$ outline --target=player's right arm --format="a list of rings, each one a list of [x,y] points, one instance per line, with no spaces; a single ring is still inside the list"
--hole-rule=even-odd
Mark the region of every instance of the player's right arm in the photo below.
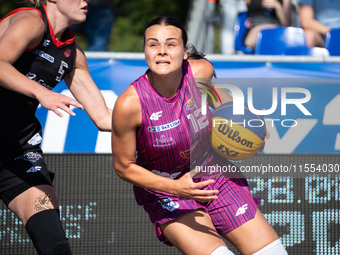
[[[113,109],[112,122],[112,150],[114,167],[117,174],[120,178],[134,185],[152,190],[156,190],[200,201],[208,201],[218,198],[214,195],[219,191],[208,191],[200,190],[201,187],[211,184],[214,180],[210,180],[198,183],[194,183],[188,173],[178,180],[174,180],[157,175],[146,169],[136,164],[136,149],[137,129],[140,125],[142,120],[140,103],[138,95],[133,86],[130,85],[118,98]]]
[[[8,89],[36,99],[46,108],[53,111],[61,117],[61,113],[56,109],[60,108],[72,115],[75,114],[69,109],[69,105],[73,105],[79,108],[83,108],[76,100],[54,92],[50,91],[36,82],[31,80],[17,70],[13,65],[19,58],[26,49],[32,49],[39,45],[43,37],[45,26],[40,14],[37,10],[25,10],[12,15],[4,19],[0,24],[0,48],[1,52],[0,57],[0,85]]]

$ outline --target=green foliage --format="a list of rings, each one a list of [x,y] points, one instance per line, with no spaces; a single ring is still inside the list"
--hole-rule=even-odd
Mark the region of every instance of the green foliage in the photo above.
[[[0,19],[4,17],[7,13],[15,9],[20,7],[24,7],[26,5],[22,2],[16,1],[3,0],[0,0]]]
[[[110,47],[110,51],[137,52],[141,52],[143,51],[142,47],[144,27],[153,19],[159,16],[168,15],[177,19],[185,25],[186,18],[191,0],[175,0],[171,1],[149,0],[116,0],[116,9],[115,13],[116,17],[113,30],[111,35],[112,39]]]
[[[171,1],[149,0],[116,0],[116,10],[117,18],[122,17],[126,17],[132,22],[133,26],[130,28],[132,32],[141,35],[145,26],[154,18],[159,16],[166,15],[172,16],[177,19],[184,23],[190,2],[189,0],[175,0]]]
[[[127,17],[117,17],[116,21],[115,21],[113,29],[111,33],[111,41],[109,49],[109,51],[120,52],[142,52],[143,50],[142,46],[143,42],[143,32],[142,32],[138,34],[133,32],[129,27],[133,27],[133,22]]]

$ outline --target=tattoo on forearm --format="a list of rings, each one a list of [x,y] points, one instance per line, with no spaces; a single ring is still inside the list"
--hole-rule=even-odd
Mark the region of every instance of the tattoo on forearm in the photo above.
[[[33,205],[36,212],[38,212],[49,209],[53,209],[53,203],[51,198],[50,195],[49,195],[45,193],[45,194],[42,195],[37,197],[33,202]]]

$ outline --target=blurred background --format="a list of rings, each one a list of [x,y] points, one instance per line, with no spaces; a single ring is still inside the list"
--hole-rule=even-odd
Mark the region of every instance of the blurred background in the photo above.
[[[225,55],[244,54],[269,55],[283,55],[340,56],[340,49],[332,49],[331,36],[334,42],[340,33],[340,5],[337,1],[324,4],[322,0],[314,2],[307,0],[184,0],[165,1],[153,0],[90,0],[88,18],[83,26],[71,27],[76,33],[77,41],[85,51],[134,52],[142,52],[143,29],[148,22],[157,16],[166,15],[172,16],[180,21],[185,26],[188,33],[189,41],[200,51],[206,54],[221,54]],[[24,6],[23,1],[0,0],[0,18],[13,9]],[[314,8],[311,14],[305,15],[302,11],[301,4]],[[91,45],[101,40],[109,41],[102,47],[92,47]],[[310,33],[318,34],[319,44],[311,41]],[[256,29],[260,27],[267,31],[258,34]],[[322,6],[322,11],[317,10]],[[280,5],[279,10],[276,5]],[[305,19],[309,15],[310,19]]]
[[[266,126],[272,137],[267,140],[264,153],[238,163],[248,166],[293,166],[297,172],[270,176],[255,174],[247,176],[252,194],[262,198],[260,209],[277,232],[289,254],[308,255],[340,255],[340,166],[339,162],[340,144],[340,49],[339,44],[340,28],[328,26],[322,33],[323,45],[311,45],[307,43],[306,29],[317,28],[315,21],[304,21],[301,17],[302,9],[298,2],[311,2],[321,4],[331,1],[335,6],[326,17],[334,16],[336,21],[340,20],[340,0],[267,0],[266,2],[290,3],[285,22],[278,22],[270,8],[261,6],[254,9],[248,2],[259,3],[263,0],[174,0],[170,1],[150,0],[89,0],[88,26],[72,27],[76,34],[77,41],[86,52],[91,75],[101,91],[109,107],[113,108],[117,98],[133,80],[144,74],[147,68],[142,51],[143,30],[147,23],[157,16],[170,15],[182,22],[188,33],[189,41],[212,61],[217,75],[216,84],[235,84],[246,95],[250,86],[254,87],[254,104],[256,109],[271,108],[273,87],[283,89],[298,87],[310,91],[312,98],[304,105],[313,115],[307,116],[291,105],[286,115],[280,114],[280,108],[265,119],[278,121],[274,124]],[[130,185],[120,180],[114,172],[111,153],[110,134],[98,131],[84,111],[75,110],[77,116],[70,118],[60,118],[40,106],[36,114],[43,127],[44,137],[42,147],[49,170],[58,174],[54,184],[59,195],[62,223],[75,254],[131,254],[181,254],[175,249],[161,244],[156,238],[146,213],[136,204]],[[0,205],[0,254],[13,255],[32,255],[36,253],[21,223],[4,205]],[[0,18],[16,8],[25,6],[22,0],[0,0]],[[272,25],[253,36],[255,47],[245,46],[245,38],[258,23]],[[70,91],[62,81],[54,91],[70,96]],[[91,40],[100,38],[109,44],[89,50],[93,46]],[[298,128],[285,125],[285,120],[299,120]],[[108,36],[101,38],[106,32],[100,32],[103,24]],[[294,99],[302,95],[291,93]],[[230,245],[232,251],[237,254],[237,250]],[[253,12],[248,11],[249,5]]]
[[[126,52],[142,52],[142,42],[144,26],[152,19],[162,14],[165,15],[171,15],[185,24],[190,4],[190,0],[176,0],[170,1],[148,0],[114,0],[114,25],[112,29],[109,47],[109,51]],[[21,0],[0,0],[0,18],[1,18],[13,9],[24,6]],[[76,35],[78,42],[86,52],[87,49],[86,40],[86,35],[84,29],[81,29]],[[104,0],[108,2],[111,0]]]

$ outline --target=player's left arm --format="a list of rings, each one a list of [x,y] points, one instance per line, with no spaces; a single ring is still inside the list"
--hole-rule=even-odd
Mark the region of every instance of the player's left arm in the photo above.
[[[86,57],[84,53],[77,43],[76,61],[73,70],[64,78],[65,82],[76,99],[83,105],[85,110],[93,122],[97,127],[101,131],[111,131],[111,127],[112,109],[109,109],[106,104],[103,96],[98,88],[94,82],[90,74]]]
[[[215,100],[214,100],[209,96],[208,95],[208,100],[209,106],[215,109],[219,106],[220,106],[220,102],[216,94],[217,93],[221,100],[222,104],[234,100],[228,92],[221,88],[214,89],[215,82],[211,82],[215,72],[212,63],[205,59],[188,59],[189,63],[196,81],[197,86],[201,88],[207,90],[214,96]],[[208,87],[210,86],[216,91],[213,91]],[[203,89],[202,93],[205,93]]]

